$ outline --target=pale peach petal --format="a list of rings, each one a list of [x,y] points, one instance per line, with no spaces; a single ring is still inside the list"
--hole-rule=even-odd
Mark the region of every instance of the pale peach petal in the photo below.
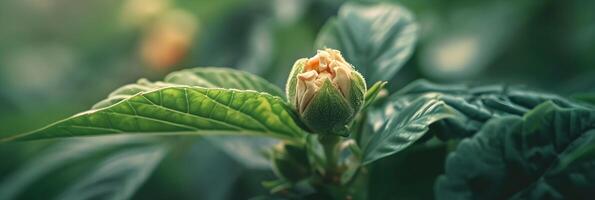
[[[317,71],[312,70],[314,71],[309,71],[299,74],[298,73],[298,78],[301,80],[312,80],[316,79],[318,75]]]
[[[337,86],[343,95],[343,96],[348,98],[350,94],[349,94],[351,86],[351,82],[350,71],[349,71],[344,67],[336,67],[335,70],[336,75],[333,81]]]
[[[296,89],[296,93],[294,97],[294,102],[295,102],[297,107],[299,108],[301,98],[305,92],[306,88],[306,82],[304,80],[298,79],[297,82]]]
[[[318,50],[318,54],[320,61],[319,67],[320,66],[325,66],[329,64],[331,60],[331,55],[326,51]]]
[[[302,113],[304,112],[307,106],[308,106],[312,99],[318,91],[320,89],[314,82],[310,81],[308,82],[306,82],[306,89],[301,98],[299,106],[299,112]]]

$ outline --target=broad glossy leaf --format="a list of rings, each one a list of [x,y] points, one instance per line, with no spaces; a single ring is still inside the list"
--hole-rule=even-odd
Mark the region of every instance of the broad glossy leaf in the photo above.
[[[429,129],[429,125],[437,121],[447,118],[457,118],[459,113],[434,96],[429,96],[420,98],[399,110],[395,110],[388,122],[376,133],[372,137],[369,143],[365,146],[364,153],[363,163],[368,164],[374,161],[401,151],[422,137]]]
[[[111,93],[108,98],[96,104],[93,108],[96,109],[103,108],[112,105],[141,92],[147,92],[161,88],[181,85],[198,86],[208,88],[230,88],[246,90],[253,90],[268,93],[277,96],[283,96],[280,89],[271,83],[255,75],[242,71],[228,68],[214,67],[199,67],[173,72],[165,77],[164,82],[151,82],[146,79],[140,79],[134,84],[125,85]],[[211,138],[211,137],[205,139],[221,145],[216,146],[229,154],[232,157],[251,168],[253,167],[258,168],[268,167],[268,163],[262,163],[266,160],[254,150],[245,150],[249,146],[258,146],[260,150],[272,146],[270,145],[261,145],[265,138],[248,138],[239,136],[238,138],[231,137],[219,138],[221,137]],[[244,148],[243,153],[243,157],[231,152],[239,148]]]
[[[231,89],[214,89],[185,86],[174,86],[137,94],[111,106],[81,113],[36,131],[4,139],[5,141],[16,140],[29,140],[78,136],[88,136],[130,133],[141,134],[189,134],[206,135],[221,134],[266,136],[298,142],[302,141],[305,132],[296,124],[293,112],[280,97],[276,97],[269,94]]]
[[[551,102],[546,102],[522,117],[512,116],[497,118],[489,121],[475,136],[463,140],[455,151],[449,155],[446,165],[445,174],[439,178],[436,184],[436,199],[507,199],[512,197],[522,199],[587,199],[593,197],[595,184],[595,152],[593,140],[595,133],[595,110],[578,107],[570,108],[563,108]]]
[[[167,87],[176,86],[176,84],[167,83],[163,82],[151,82],[148,80],[143,78],[138,80],[137,83],[132,84],[128,84],[121,87],[110,93],[107,98],[93,105],[92,109],[98,109],[107,107],[115,104],[121,101],[131,97],[139,93],[152,91],[161,88]]]
[[[146,79],[140,79],[134,84],[128,84],[117,89],[108,96],[109,97],[93,106],[94,109],[102,108],[119,102],[140,92],[146,92],[165,87],[175,86],[179,85],[196,86],[207,88],[223,88],[245,90],[251,90],[268,93],[272,95],[281,97],[284,95],[279,88],[273,84],[255,75],[245,72],[228,68],[214,67],[196,67],[198,68],[187,69],[170,73],[170,74],[165,77],[164,82],[151,82]]]
[[[409,11],[400,6],[386,3],[370,4],[346,3],[340,9],[337,17],[329,20],[324,26],[319,34],[315,46],[320,49],[326,47],[337,49],[341,51],[345,58],[363,74],[369,84],[383,80],[390,80],[393,76],[409,58],[413,50],[416,41],[418,28],[412,15]]]
[[[111,156],[97,166],[89,173],[73,183],[69,188],[58,197],[58,199],[66,200],[87,199],[104,199],[121,200],[130,199],[134,193],[145,181],[152,172],[156,166],[162,159],[166,152],[166,148],[162,146],[152,146],[150,147],[139,148],[122,151]]]
[[[595,194],[593,190],[595,187],[595,162],[595,131],[591,130],[590,133],[585,133],[573,143],[571,143],[567,149],[559,155],[560,159],[556,160],[543,176],[524,190],[515,194],[511,199],[545,199],[549,198],[570,199],[587,199],[592,198]]]
[[[477,132],[485,122],[495,117],[512,116],[521,116],[542,103],[548,101],[553,101],[558,105],[564,107],[587,107],[584,105],[570,101],[557,95],[539,92],[520,86],[498,85],[479,86],[465,85],[439,85],[423,80],[419,80],[410,84],[401,90],[391,96],[384,107],[372,112],[372,118],[376,121],[371,121],[376,131],[390,116],[387,111],[396,110],[400,110],[407,106],[421,96],[433,95],[460,113],[462,118],[454,118],[442,120],[436,123],[433,127],[433,131],[442,139],[467,137]]]

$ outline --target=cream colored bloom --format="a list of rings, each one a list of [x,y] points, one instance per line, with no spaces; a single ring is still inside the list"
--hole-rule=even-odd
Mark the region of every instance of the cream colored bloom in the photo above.
[[[367,89],[362,76],[342,57],[341,53],[337,50],[327,49],[317,51],[316,55],[310,58],[299,59],[294,65],[289,77],[286,88],[287,97],[289,102],[293,105],[303,121],[313,132],[323,134],[348,135],[348,125],[360,110],[364,102],[364,95]]]
[[[326,79],[329,79],[333,85],[335,87],[340,91],[344,98],[348,98],[350,94],[351,82],[351,72],[353,69],[350,64],[346,62],[339,51],[331,49],[327,49],[323,50],[318,50],[316,55],[308,59],[303,71],[297,75],[298,79],[295,100],[299,112],[302,114],[314,96],[320,89]]]

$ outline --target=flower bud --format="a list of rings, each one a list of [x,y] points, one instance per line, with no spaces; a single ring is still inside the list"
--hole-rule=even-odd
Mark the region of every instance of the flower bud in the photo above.
[[[310,129],[316,133],[325,134],[333,134],[345,136],[349,133],[347,126],[362,107],[366,90],[365,80],[342,56],[338,50],[328,49],[318,50],[317,54],[313,57],[300,59],[295,63],[289,77],[286,89],[288,101],[292,104],[299,114],[304,122]]]

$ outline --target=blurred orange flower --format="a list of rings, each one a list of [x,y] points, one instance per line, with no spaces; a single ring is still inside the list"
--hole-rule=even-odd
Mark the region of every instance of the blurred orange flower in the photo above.
[[[198,22],[194,16],[185,11],[177,10],[173,10],[165,13],[157,19],[157,21],[151,26],[149,28],[142,40],[140,46],[140,56],[144,63],[155,69],[169,68],[181,61],[185,56],[189,50],[198,28]]]

